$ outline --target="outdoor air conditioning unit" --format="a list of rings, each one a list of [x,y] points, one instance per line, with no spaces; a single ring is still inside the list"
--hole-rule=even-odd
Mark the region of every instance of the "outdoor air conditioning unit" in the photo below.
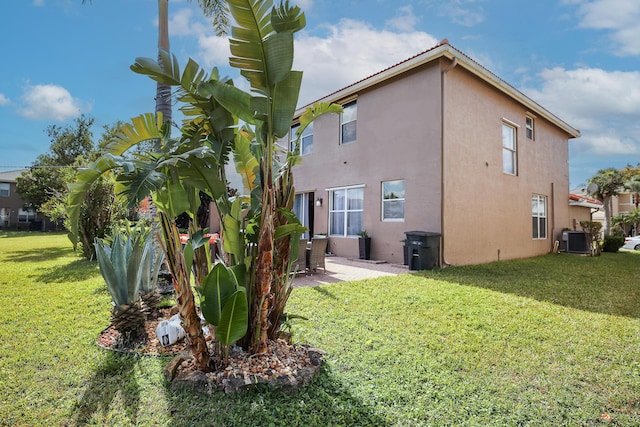
[[[571,253],[590,253],[590,248],[591,236],[583,231],[564,231],[563,234],[563,240],[566,245],[566,252]]]

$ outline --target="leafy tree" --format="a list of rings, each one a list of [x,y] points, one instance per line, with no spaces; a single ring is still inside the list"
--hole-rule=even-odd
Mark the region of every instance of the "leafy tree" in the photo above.
[[[603,231],[605,236],[610,235],[611,231],[612,201],[613,197],[619,194],[623,187],[625,182],[623,174],[614,168],[610,168],[599,170],[596,175],[589,179],[589,183],[594,185],[590,193],[595,198],[603,203],[605,218],[604,217]]]
[[[93,118],[83,115],[74,120],[74,124],[64,127],[52,125],[45,130],[52,141],[48,153],[39,155],[28,170],[16,179],[17,191],[25,201],[25,207],[39,211],[44,204],[53,197],[65,192],[68,173],[65,168],[72,167],[80,156],[86,156],[94,150],[91,128],[94,122]]]

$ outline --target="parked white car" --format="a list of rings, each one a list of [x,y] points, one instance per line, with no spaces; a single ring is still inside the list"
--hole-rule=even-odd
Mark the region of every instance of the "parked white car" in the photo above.
[[[636,250],[640,250],[640,236],[637,236],[633,237],[625,237],[625,242],[622,248],[625,249]]]

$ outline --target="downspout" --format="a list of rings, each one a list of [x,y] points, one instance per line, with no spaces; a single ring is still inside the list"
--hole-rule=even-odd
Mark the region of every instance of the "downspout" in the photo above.
[[[552,234],[551,239],[549,239],[551,246],[551,253],[553,250],[553,246],[555,242],[555,224],[556,220],[555,213],[555,185],[552,181],[551,186],[551,200],[550,207],[552,211],[551,214],[551,223],[550,225]]]
[[[441,201],[440,205],[441,225],[440,224],[441,235],[439,263],[441,267],[451,266],[452,265],[445,260],[445,238],[444,234],[445,226],[445,156],[445,148],[445,74],[447,73],[457,65],[458,61],[457,57],[454,57],[452,62],[441,72],[441,89],[440,93],[441,97],[441,136],[441,157],[440,161],[441,169]]]

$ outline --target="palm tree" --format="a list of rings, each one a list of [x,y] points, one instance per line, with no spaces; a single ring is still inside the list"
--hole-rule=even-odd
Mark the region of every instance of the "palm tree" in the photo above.
[[[212,25],[218,35],[226,34],[226,30],[229,25],[228,12],[226,6],[226,0],[198,0],[198,5],[206,16],[212,19]],[[162,51],[170,52],[170,47],[168,25],[168,0],[158,0],[158,20],[159,24],[158,33],[158,63],[162,61],[160,53]],[[161,112],[165,121],[171,123],[172,121],[172,99],[171,87],[162,83],[157,83],[155,100],[156,102],[156,112]],[[87,0],[81,0],[84,5]],[[93,0],[88,0],[91,4]]]
[[[614,168],[599,170],[596,175],[589,179],[589,183],[588,190],[590,195],[603,203],[605,217],[603,227],[603,232],[605,236],[610,235],[611,231],[612,201],[613,197],[619,194],[624,185],[624,178],[622,173]]]
[[[625,183],[624,187],[632,193],[632,198],[634,205],[637,210],[640,205],[640,175],[636,175],[632,177]]]

